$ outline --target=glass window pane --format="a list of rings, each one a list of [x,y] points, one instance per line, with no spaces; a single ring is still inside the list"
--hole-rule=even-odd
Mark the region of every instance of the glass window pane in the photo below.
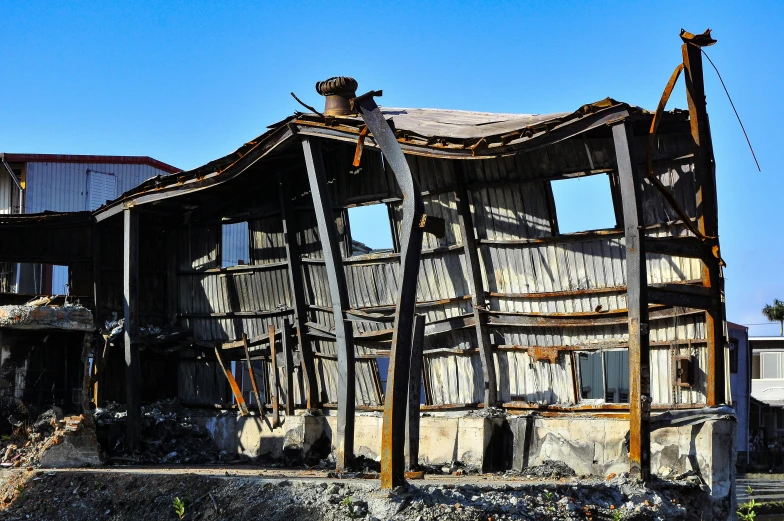
[[[781,379],[781,358],[779,353],[761,353],[762,371],[762,379]]]
[[[629,364],[628,349],[621,351],[609,351],[605,352],[606,388],[606,401],[616,403],[624,403],[628,402],[629,388]]]
[[[582,399],[604,399],[604,387],[602,369],[602,357],[601,352],[595,352],[591,353],[579,353],[580,391]]]

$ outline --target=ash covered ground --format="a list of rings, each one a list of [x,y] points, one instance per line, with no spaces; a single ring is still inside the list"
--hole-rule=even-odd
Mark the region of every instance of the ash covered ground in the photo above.
[[[184,520],[343,520],[347,519],[412,521],[589,520],[652,520],[701,519],[707,497],[693,480],[678,482],[659,482],[648,488],[621,476],[608,480],[563,479],[548,483],[478,481],[449,483],[421,480],[391,491],[381,491],[376,480],[294,479],[261,478],[254,476],[188,474],[185,470],[172,473],[143,472],[61,471],[55,472],[14,470],[3,473],[1,492],[4,509],[0,513],[0,520],[162,520],[179,519],[174,507],[175,498],[182,500]]]

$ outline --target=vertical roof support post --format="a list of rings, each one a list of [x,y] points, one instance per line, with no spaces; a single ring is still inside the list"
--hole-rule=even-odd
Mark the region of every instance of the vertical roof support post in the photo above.
[[[398,289],[395,318],[384,404],[381,456],[381,487],[388,489],[405,483],[405,453],[406,425],[410,367],[416,305],[416,293],[424,231],[427,217],[424,213],[424,205],[419,187],[411,172],[397,139],[373,98],[382,93],[372,91],[351,100],[352,109],[359,112],[393,172],[403,196],[403,211],[400,230],[400,262],[401,282]]]
[[[455,171],[458,183],[458,203],[459,221],[463,242],[466,265],[468,272],[467,277],[472,298],[471,299],[477,339],[483,374],[484,392],[483,398],[485,407],[493,407],[497,405],[497,396],[498,390],[494,358],[485,311],[488,307],[487,296],[484,286],[479,258],[479,246],[476,239],[475,230],[467,190],[465,186],[465,176],[462,161],[454,161]]]
[[[683,42],[682,49],[687,99],[695,163],[697,222],[698,231],[707,237],[715,237],[718,242],[718,211],[715,172],[715,165],[710,128],[706,107],[701,46],[714,44],[708,29],[705,34],[696,36],[681,32]],[[725,346],[723,298],[718,298],[719,304],[714,308],[706,311],[707,369],[707,406],[714,406],[725,402],[725,369],[724,350]],[[703,260],[701,276],[703,286],[712,289],[714,294],[723,297],[723,281],[718,257]]]
[[[301,255],[297,237],[298,225],[292,209],[289,183],[284,176],[279,175],[278,179],[281,210],[289,280],[291,287],[296,325],[296,333],[299,345],[301,364],[307,387],[307,396],[306,400],[308,409],[319,407],[318,390],[312,346],[305,325],[308,321],[301,261]]]
[[[126,446],[132,450],[140,449],[141,393],[141,376],[139,356],[139,348],[137,340],[139,326],[138,322],[139,240],[139,219],[138,210],[132,207],[123,210],[124,222],[123,244],[124,332],[126,389],[127,418],[126,429]]]
[[[644,224],[642,212],[642,180],[639,171],[634,168],[633,131],[631,122],[625,121],[612,127],[623,208],[627,272],[627,288],[629,363],[630,441],[629,450],[631,475],[647,482],[650,478],[650,361],[646,259],[643,228]]]
[[[415,470],[418,466],[420,427],[420,409],[421,399],[424,334],[426,319],[425,314],[416,314],[415,317],[408,386],[408,404],[406,428],[406,444],[405,451],[406,467],[410,470]]]
[[[336,452],[336,468],[343,470],[353,459],[354,440],[355,390],[355,357],[352,324],[345,319],[345,310],[350,308],[348,294],[332,204],[329,192],[329,187],[324,168],[319,140],[303,136],[302,143],[310,186],[326,268],[334,319],[338,362],[338,401],[337,434],[333,440]],[[304,329],[304,322],[299,322],[299,328]]]

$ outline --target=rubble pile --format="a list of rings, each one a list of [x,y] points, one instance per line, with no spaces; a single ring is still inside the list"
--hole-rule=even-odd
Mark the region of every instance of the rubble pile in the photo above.
[[[42,413],[35,421],[20,420],[13,416],[8,419],[13,429],[12,434],[3,436],[0,446],[0,467],[64,467],[96,465],[100,464],[99,450],[91,420],[81,415],[64,417],[60,408],[54,407]]]
[[[709,497],[702,489],[687,482],[654,482],[650,487],[620,476],[611,480],[559,480],[544,484],[540,482],[494,482],[480,481],[452,483],[422,481],[392,490],[382,490],[376,481],[351,480],[269,479],[250,477],[159,473],[134,474],[66,472],[28,474],[23,496],[17,496],[0,515],[3,520],[52,520],[91,521],[95,519],[165,521],[178,518],[172,506],[177,497],[184,507],[184,518],[208,521],[263,518],[267,521],[334,521],[350,519],[369,521],[393,520],[400,521],[615,520],[678,520],[727,519],[727,512],[711,514]]]
[[[108,462],[158,464],[202,464],[222,461],[226,455],[221,453],[207,430],[194,421],[188,410],[180,406],[176,400],[166,400],[142,407],[142,419],[141,432],[142,450],[138,452],[129,451],[124,442],[125,425],[127,418],[126,405],[110,404],[104,408],[97,408],[93,415],[98,431],[110,431],[105,449]]]

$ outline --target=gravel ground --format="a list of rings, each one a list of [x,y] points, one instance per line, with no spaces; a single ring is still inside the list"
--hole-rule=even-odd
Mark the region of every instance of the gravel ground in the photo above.
[[[588,520],[684,520],[705,518],[700,513],[707,504],[707,496],[693,478],[676,482],[657,482],[650,489],[620,476],[609,480],[563,479],[550,482],[492,482],[477,480],[466,482],[411,481],[411,485],[391,491],[380,491],[377,480],[276,479],[247,476],[219,476],[187,473],[184,469],[173,473],[74,472],[8,471],[0,476],[1,520],[65,520],[70,521],[121,520],[177,520],[173,501],[178,497],[184,504],[183,520],[225,520],[306,521],[347,519],[413,521]]]

